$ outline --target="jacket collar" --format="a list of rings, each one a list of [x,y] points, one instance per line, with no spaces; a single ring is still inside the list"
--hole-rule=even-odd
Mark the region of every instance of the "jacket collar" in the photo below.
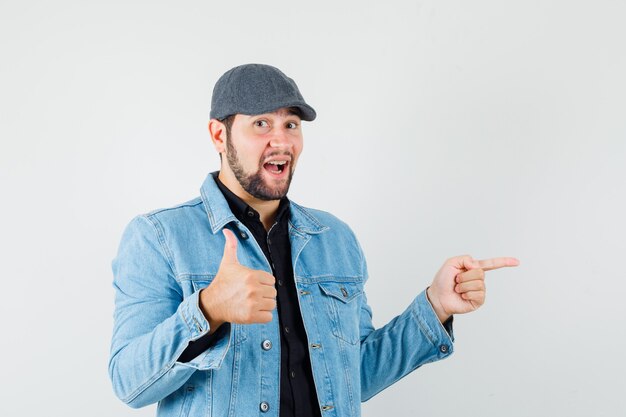
[[[200,190],[205,210],[207,213],[213,235],[219,232],[225,225],[232,221],[238,222],[236,217],[232,212],[228,204],[226,199],[217,185],[214,178],[218,175],[219,171],[216,171],[209,174],[204,181]],[[290,216],[289,220],[290,226],[302,233],[311,234],[317,234],[326,231],[329,227],[321,223],[317,217],[308,209],[297,204],[290,200]]]

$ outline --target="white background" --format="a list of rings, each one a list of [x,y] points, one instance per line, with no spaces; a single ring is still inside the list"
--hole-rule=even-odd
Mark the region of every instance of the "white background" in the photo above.
[[[351,225],[366,251],[371,277],[366,289],[379,326],[403,310],[428,283],[446,258],[466,253],[478,258],[516,256],[521,266],[487,273],[487,303],[475,313],[455,318],[456,353],[447,360],[423,367],[363,405],[363,416],[619,416],[626,411],[625,257],[626,99],[626,3],[619,1],[342,1],[324,2],[0,1],[0,135],[1,189],[0,244],[2,264],[0,416],[153,416],[154,407],[133,411],[114,397],[107,374],[113,303],[111,264],[124,227],[134,215],[194,198],[207,173],[220,167],[206,130],[212,86],[223,71],[246,62],[272,63],[296,80],[306,100],[318,111],[318,119],[304,126],[305,146],[289,196],[301,204],[330,211]]]

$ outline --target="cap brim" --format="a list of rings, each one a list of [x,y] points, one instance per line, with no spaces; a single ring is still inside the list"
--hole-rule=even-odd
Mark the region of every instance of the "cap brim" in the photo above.
[[[234,114],[238,114],[255,115],[269,113],[273,112],[281,108],[297,108],[300,113],[301,119],[307,121],[313,121],[316,117],[316,111],[309,105],[303,102],[289,102],[285,103],[275,104],[271,107],[266,108],[244,109],[239,109],[238,111],[224,112],[227,114],[218,114],[215,112],[211,111],[210,118],[214,118],[219,120],[223,120],[228,117]]]

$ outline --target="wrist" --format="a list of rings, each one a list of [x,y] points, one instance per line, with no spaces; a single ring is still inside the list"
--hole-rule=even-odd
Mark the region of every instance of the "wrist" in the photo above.
[[[438,297],[432,287],[428,287],[426,291],[427,298],[431,305],[437,317],[442,324],[451,317],[451,314],[448,314],[444,309]]]
[[[211,305],[212,296],[211,298],[209,287],[207,287],[200,290],[199,295],[199,306],[201,311],[209,324],[209,334],[213,333],[225,322],[220,319],[216,313],[216,309]]]

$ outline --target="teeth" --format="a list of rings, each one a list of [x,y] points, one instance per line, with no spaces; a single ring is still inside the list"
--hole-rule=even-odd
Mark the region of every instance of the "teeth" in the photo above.
[[[275,165],[283,165],[287,162],[285,161],[271,161],[267,163],[269,163]]]

